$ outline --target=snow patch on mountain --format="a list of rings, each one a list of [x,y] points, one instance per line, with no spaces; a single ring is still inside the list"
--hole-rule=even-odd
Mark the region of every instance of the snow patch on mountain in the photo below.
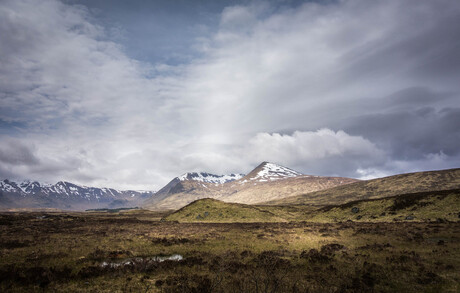
[[[0,182],[0,189],[3,190],[10,192],[14,192],[18,190],[18,187],[15,182],[12,182],[8,180],[4,180]]]
[[[244,174],[240,174],[220,175],[216,175],[203,172],[195,172],[191,173],[186,173],[178,177],[177,178],[181,181],[190,180],[208,183],[218,184],[222,184],[228,182],[234,181],[240,179],[244,176]]]

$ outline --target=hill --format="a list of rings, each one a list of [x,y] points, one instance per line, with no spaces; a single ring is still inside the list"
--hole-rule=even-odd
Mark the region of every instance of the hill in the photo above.
[[[257,204],[269,201],[329,188],[358,181],[355,179],[339,177],[329,177],[305,175],[288,168],[273,163],[263,162],[245,176],[239,179],[227,181],[223,183],[210,182],[206,182],[202,180],[194,180],[201,177],[194,176],[186,176],[176,177],[169,183],[144,203],[143,207],[152,210],[173,210],[178,209],[196,200],[204,198],[212,198],[227,202],[250,204]]]
[[[361,181],[328,189],[285,198],[278,200],[268,202],[265,204],[280,205],[290,205],[311,204],[320,206],[341,204],[355,200],[383,198],[402,194],[426,192],[443,190],[456,189],[460,188],[460,169],[450,169],[446,170],[432,171],[410,173],[397,175],[365,181]]]
[[[228,203],[213,199],[206,198],[195,201],[173,213],[164,218],[169,221],[190,222],[284,222],[285,220],[266,210],[263,210],[253,206],[242,204]]]
[[[346,220],[373,222],[374,221],[382,222],[393,221],[428,221],[439,220],[460,221],[460,189],[453,190],[433,191],[428,192],[412,193],[395,196],[379,199],[360,200],[337,206],[330,206],[319,209],[311,214],[308,220],[316,222],[347,221]]]

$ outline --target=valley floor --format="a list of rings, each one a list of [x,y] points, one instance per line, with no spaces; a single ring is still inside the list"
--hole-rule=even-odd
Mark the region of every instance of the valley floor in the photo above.
[[[42,290],[46,292],[460,292],[460,223],[447,221],[427,222],[373,222],[312,223],[300,222],[278,223],[188,223],[166,222],[159,220],[165,215],[142,211],[132,211],[121,213],[0,213],[0,292],[33,292]]]

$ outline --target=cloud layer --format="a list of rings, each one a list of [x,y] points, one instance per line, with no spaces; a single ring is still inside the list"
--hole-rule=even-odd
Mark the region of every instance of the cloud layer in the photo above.
[[[43,1],[38,7],[33,0],[5,0],[0,6],[0,177],[37,179],[52,182],[62,179],[90,185],[156,190],[173,177],[188,171],[229,172],[247,172],[261,161],[273,161],[309,174],[346,176],[367,178],[403,172],[460,166],[460,78],[460,4],[456,1],[376,1],[350,0],[320,4],[309,2],[293,7],[259,3],[222,7],[219,26],[208,30],[217,33],[198,38],[193,50],[200,50],[200,57],[181,65],[151,64],[134,60],[125,53],[127,47],[110,39],[110,28],[102,26],[88,8],[52,0]]]

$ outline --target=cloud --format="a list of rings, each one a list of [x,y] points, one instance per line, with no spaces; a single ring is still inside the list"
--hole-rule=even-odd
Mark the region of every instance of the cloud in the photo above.
[[[456,36],[460,33],[460,6],[457,1],[377,1],[351,0],[322,3],[308,2],[294,7],[255,3],[222,7],[217,26],[206,31],[193,48],[201,48],[200,56],[182,65],[150,64],[132,59],[125,52],[131,50],[110,39],[112,28],[104,26],[87,7],[54,0],[42,1],[38,7],[33,0],[8,0],[0,2],[0,122],[1,148],[0,175],[55,181],[63,179],[83,184],[124,188],[158,189],[171,178],[187,171],[232,172],[247,172],[260,161],[271,160],[311,174],[366,177],[415,170],[419,165],[427,169],[460,165],[458,119],[460,58]],[[146,17],[138,23],[149,23]]]
[[[37,165],[39,160],[37,158],[32,147],[24,144],[20,140],[14,139],[8,139],[3,141],[0,145],[0,160],[3,164],[14,165]]]
[[[367,114],[350,119],[345,128],[354,134],[358,133],[370,139],[380,146],[390,150],[392,158],[396,160],[417,160],[425,158],[427,155],[441,152],[448,156],[454,157],[460,154],[458,143],[460,139],[460,130],[455,126],[460,124],[460,108],[443,108],[438,110],[433,107],[415,107],[411,110],[397,110],[384,113]]]
[[[1,28],[2,40],[0,49],[2,53],[0,74],[4,77],[0,85],[2,92],[2,105],[0,114],[3,120],[27,122],[30,130],[51,131],[58,127],[66,128],[74,124],[85,126],[98,126],[105,123],[112,117],[117,115],[121,117],[143,107],[152,107],[157,100],[150,99],[145,92],[151,90],[153,95],[152,81],[144,77],[148,70],[125,55],[117,44],[106,40],[103,28],[91,22],[91,16],[85,8],[80,6],[71,6],[55,1],[45,1],[37,8],[34,1],[6,1],[1,8],[2,24]]]
[[[359,169],[380,166],[385,160],[385,152],[377,148],[374,144],[360,136],[351,136],[342,131],[333,131],[329,129],[321,129],[317,131],[302,132],[297,131],[290,135],[260,133],[250,140],[248,156],[254,163],[260,161],[266,160],[280,163],[310,174],[331,175],[339,175],[355,177],[360,174],[355,173]]]

